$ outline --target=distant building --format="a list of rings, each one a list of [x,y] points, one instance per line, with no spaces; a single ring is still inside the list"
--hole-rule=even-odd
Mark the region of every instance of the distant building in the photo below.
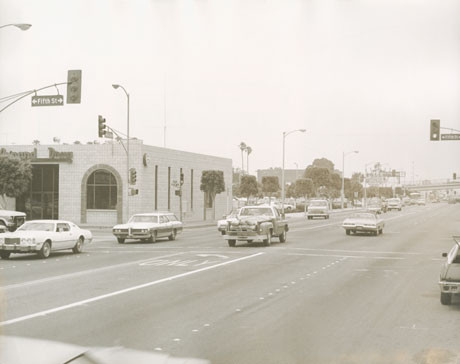
[[[260,184],[262,181],[262,177],[267,176],[274,176],[278,177],[280,185],[282,180],[282,168],[271,168],[269,169],[261,169],[257,170],[257,179]],[[303,178],[305,170],[303,169],[285,169],[284,172],[285,179],[285,183],[288,184],[294,183],[298,179]]]

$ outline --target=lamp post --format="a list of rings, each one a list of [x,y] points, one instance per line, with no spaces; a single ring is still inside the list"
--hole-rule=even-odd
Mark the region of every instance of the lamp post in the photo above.
[[[285,160],[285,140],[286,136],[292,133],[296,132],[300,132],[305,133],[307,129],[298,129],[287,132],[283,132],[283,144],[282,163],[282,188],[282,192],[281,196],[282,200],[281,202],[282,210],[282,214],[284,214],[284,209],[285,191],[285,181],[284,183],[285,178],[284,174]]]
[[[343,151],[342,166],[342,178],[341,195],[341,208],[343,211],[344,205],[344,164],[345,156],[352,153],[359,153],[359,151],[351,151],[346,153],[344,152]]]
[[[246,167],[247,171],[247,175],[249,175],[249,154],[251,154],[252,150],[253,149],[249,146],[246,147],[247,159],[247,163]]]
[[[13,26],[18,28],[23,31],[25,31],[29,29],[32,25],[30,24],[19,23],[16,23],[12,24],[8,24],[0,26],[0,28],[8,27],[9,26]]]
[[[127,219],[129,219],[129,189],[130,191],[129,183],[130,171],[129,173],[130,167],[129,147],[130,145],[130,130],[129,126],[130,100],[129,94],[123,86],[118,84],[112,84],[112,87],[115,89],[121,88],[123,90],[127,97],[127,194],[126,203]]]

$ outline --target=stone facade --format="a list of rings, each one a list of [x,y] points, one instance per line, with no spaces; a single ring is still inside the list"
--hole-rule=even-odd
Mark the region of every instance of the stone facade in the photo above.
[[[213,219],[214,209],[205,209],[205,194],[200,190],[201,174],[203,170],[219,170],[224,172],[226,191],[216,196],[215,204],[215,216],[219,217],[232,209],[232,160],[224,158],[144,145],[142,140],[130,140],[130,168],[135,168],[137,173],[136,185],[128,186],[127,157],[124,149],[120,142],[109,142],[102,144],[89,144],[21,146],[17,145],[1,146],[0,153],[20,153],[21,157],[28,156],[34,164],[59,164],[59,218],[81,224],[98,225],[111,225],[125,221],[134,213],[151,212],[157,210],[174,212],[179,218],[180,206],[180,197],[175,194],[177,188],[171,184],[180,183],[180,172],[184,173],[184,182],[182,186],[182,202],[183,220],[198,220]],[[86,209],[86,184],[91,172],[98,169],[108,170],[113,174],[117,182],[117,206],[115,210],[96,210]],[[139,190],[137,195],[127,196],[129,187]],[[129,208],[126,203],[127,199],[129,203]]]

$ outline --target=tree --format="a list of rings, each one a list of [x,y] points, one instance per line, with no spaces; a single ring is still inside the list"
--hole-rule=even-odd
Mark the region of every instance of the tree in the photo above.
[[[325,158],[320,158],[322,159],[315,159],[312,164],[313,167],[320,168],[324,168],[328,169],[331,173],[334,171],[334,163],[331,161]]]
[[[241,167],[242,174],[240,175],[244,175],[244,156],[243,156],[245,149],[246,151],[247,146],[245,142],[241,142],[239,145],[239,147],[241,151],[242,164]]]
[[[258,194],[258,184],[255,176],[245,175],[246,176],[242,176],[239,190],[241,194],[242,195],[247,197],[247,201],[249,202],[250,195],[251,196],[257,196]]]
[[[271,197],[273,193],[275,193],[280,189],[279,180],[277,176],[266,176],[262,177],[262,190],[264,193],[268,193],[269,197],[269,203],[271,203]]]
[[[326,168],[321,168],[310,166],[308,166],[305,172],[304,177],[305,178],[310,178],[313,182],[314,187],[316,193],[321,186],[329,187],[330,185],[330,175],[331,175],[330,171]]]
[[[31,143],[36,146],[39,145],[40,145],[40,141],[39,140],[35,140]]]
[[[22,195],[29,190],[32,177],[32,167],[30,161],[7,154],[0,156],[0,193],[1,197],[0,204],[3,209],[6,209],[6,200],[4,196],[16,198]]]
[[[200,188],[201,191],[205,192],[207,196],[210,200],[211,205],[213,208],[213,219],[215,219],[215,199],[216,195],[224,191],[225,191],[225,184],[223,171],[213,170],[206,170],[202,172]],[[204,217],[206,220],[206,203],[204,209]]]
[[[310,195],[314,194],[315,188],[314,190],[314,185],[312,179],[308,178],[303,178],[305,179],[300,179],[296,181],[295,188],[295,192],[297,196],[304,196],[305,198],[305,211],[304,209],[305,215],[307,210],[307,205],[306,201],[308,197],[308,195]]]

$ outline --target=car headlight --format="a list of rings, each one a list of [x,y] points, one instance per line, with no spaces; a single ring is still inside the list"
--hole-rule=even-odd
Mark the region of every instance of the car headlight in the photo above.
[[[0,238],[0,244],[4,244],[4,238]]]
[[[20,241],[21,244],[35,244],[35,238],[21,238]]]

